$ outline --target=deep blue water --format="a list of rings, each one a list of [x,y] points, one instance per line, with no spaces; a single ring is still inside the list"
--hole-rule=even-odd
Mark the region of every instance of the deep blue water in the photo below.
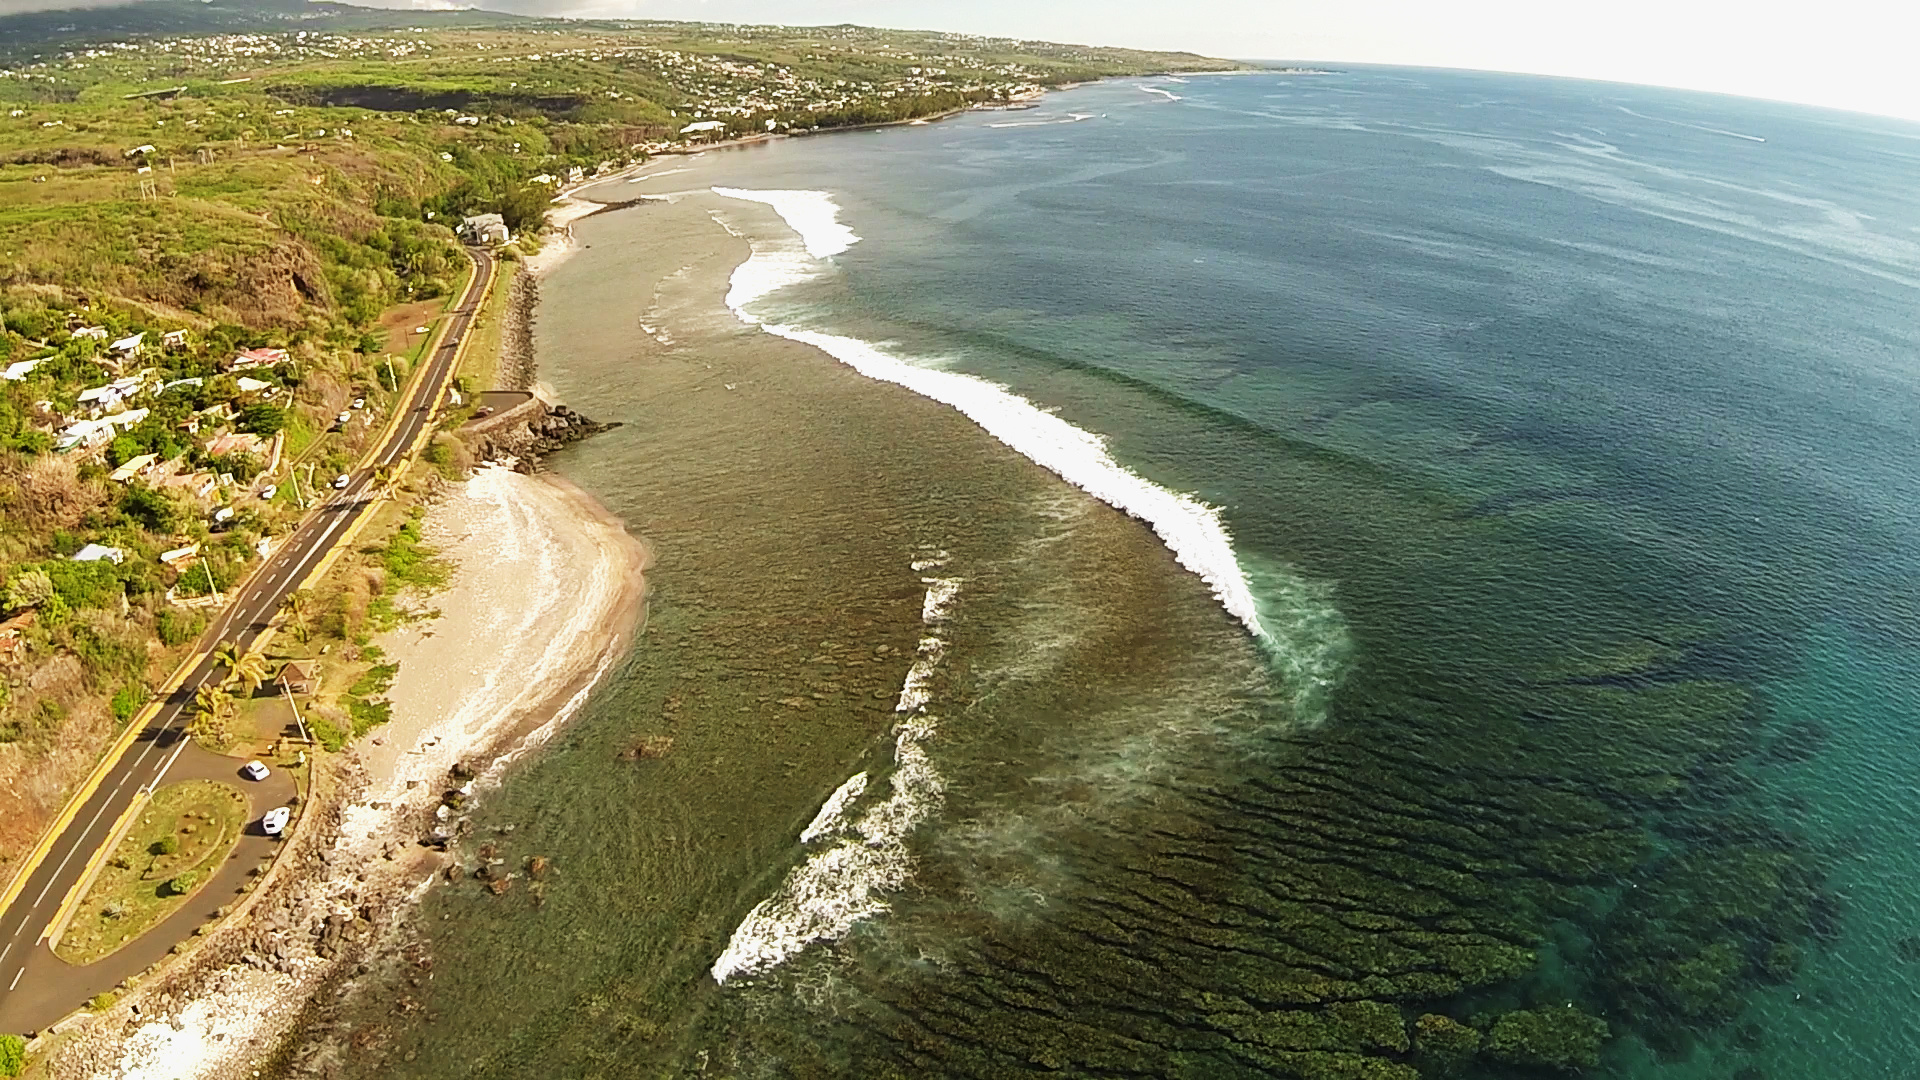
[[[1920,745],[1920,524],[1914,422],[1920,410],[1920,209],[1911,197],[1920,126],[1709,95],[1512,76],[1366,68],[1316,77],[1257,76],[1113,82],[1054,95],[1041,108],[709,156],[698,183],[828,192],[860,240],[816,280],[767,300],[766,316],[996,382],[1091,433],[1143,478],[1218,506],[1275,640],[1266,677],[1283,692],[1315,648],[1337,674],[1325,697],[1237,697],[1245,672],[1222,650],[1218,713],[1263,717],[1244,738],[1181,741],[1143,796],[1050,826],[1055,789],[1007,777],[1012,752],[983,738],[929,744],[951,785],[945,815],[916,834],[921,882],[868,927],[755,985],[694,990],[688,1046],[745,1074],[1008,1075],[1536,1076],[1526,1055],[1566,1034],[1526,1026],[1580,1013],[1606,1025],[1593,1075],[1684,1078],[1908,1077],[1920,1059]],[[1203,716],[1214,701],[1187,677],[1100,712],[994,694],[986,656],[1040,639],[1017,607],[961,606],[954,652],[979,660],[952,688],[955,730],[1034,731],[1070,716],[1088,742],[1142,710]],[[502,791],[503,815],[581,781],[564,742]],[[987,823],[1029,819],[1027,863],[981,843]],[[1170,609],[1171,652],[1213,648],[1213,631]],[[1445,1057],[1439,1017],[1473,1030],[1478,1056]],[[620,728],[613,690],[580,727]],[[592,443],[568,469],[597,476]],[[608,960],[608,994],[632,975]],[[439,947],[462,948],[456,920]]]

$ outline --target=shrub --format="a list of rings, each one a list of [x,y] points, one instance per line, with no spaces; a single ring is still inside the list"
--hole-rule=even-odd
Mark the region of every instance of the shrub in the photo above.
[[[13,1034],[0,1035],[0,1077],[17,1077],[24,1071],[26,1063],[26,1042],[23,1037]]]
[[[200,871],[187,871],[168,880],[165,886],[167,892],[174,896],[183,896],[189,893],[201,883],[202,877]]]
[[[172,836],[167,836],[157,841],[151,845],[150,850],[154,855],[161,856],[172,855],[178,852],[178,840]]]
[[[114,695],[111,702],[111,708],[116,720],[122,723],[129,721],[138,710],[145,696],[143,689],[137,685],[129,684],[120,688]]]
[[[158,616],[156,627],[158,635],[164,644],[171,646],[183,645],[193,640],[204,628],[205,620],[197,614],[166,609]]]

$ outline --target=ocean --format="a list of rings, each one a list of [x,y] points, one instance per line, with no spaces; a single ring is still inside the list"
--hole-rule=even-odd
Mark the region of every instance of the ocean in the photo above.
[[[1917,454],[1920,212],[1911,195],[1920,126],[1712,95],[1515,76],[1366,67],[1337,73],[1114,81],[1055,94],[1038,108],[706,155],[606,198],[679,191],[678,202],[599,215],[575,226],[586,247],[546,280],[538,325],[541,376],[583,412],[627,425],[551,461],[656,547],[648,627],[569,728],[482,799],[470,848],[553,868],[503,898],[464,884],[429,893],[406,965],[355,986],[365,1076],[511,1075],[1532,1077],[1560,1072],[1652,1080],[1908,1077],[1920,1059],[1920,806]]]

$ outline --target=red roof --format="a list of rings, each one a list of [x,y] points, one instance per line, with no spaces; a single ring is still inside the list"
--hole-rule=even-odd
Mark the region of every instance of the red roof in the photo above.
[[[241,352],[235,359],[235,367],[247,367],[282,363],[288,359],[288,350],[276,348],[253,348]]]

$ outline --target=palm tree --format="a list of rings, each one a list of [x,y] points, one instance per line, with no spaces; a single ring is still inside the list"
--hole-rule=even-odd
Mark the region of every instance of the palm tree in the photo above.
[[[195,702],[196,709],[188,729],[190,735],[199,740],[222,747],[231,740],[225,724],[233,712],[233,699],[222,687],[209,683],[202,685],[196,693]]]
[[[308,641],[307,617],[311,608],[311,591],[301,589],[288,594],[283,600],[281,606],[282,610],[293,624],[300,641],[304,644]]]
[[[266,679],[268,672],[264,654],[258,650],[241,651],[237,642],[230,641],[223,644],[212,654],[216,663],[228,669],[228,676],[223,683],[223,688],[238,685],[244,687],[247,695],[251,696]]]
[[[374,467],[372,471],[373,486],[376,498],[390,498],[401,475],[399,467],[395,464],[382,464]]]

